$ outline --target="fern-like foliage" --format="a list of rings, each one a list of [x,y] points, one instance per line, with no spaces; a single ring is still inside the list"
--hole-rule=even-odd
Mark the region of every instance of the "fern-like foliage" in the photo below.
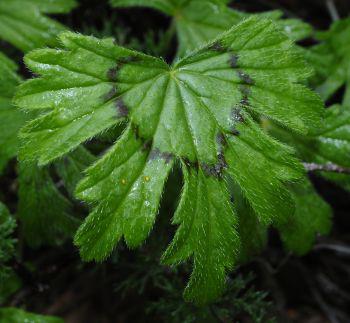
[[[10,214],[8,210],[5,205],[0,202],[0,289],[7,278],[10,272],[10,268],[7,266],[7,262],[14,256],[15,250],[15,244],[16,240],[14,239],[12,235],[16,227],[16,222],[14,218]]]
[[[261,223],[282,222],[294,213],[294,200],[285,183],[301,178],[304,170],[291,149],[268,136],[255,121],[258,117],[265,116],[301,134],[320,124],[323,106],[318,96],[297,82],[306,80],[310,72],[290,41],[271,21],[252,18],[239,24],[212,42],[197,50],[170,66],[162,60],[117,46],[110,39],[102,40],[67,32],[59,36],[66,50],[43,49],[31,52],[25,59],[27,66],[41,77],[27,82],[20,86],[15,103],[29,110],[49,109],[49,112],[28,123],[20,132],[23,144],[20,157],[44,165],[68,153],[87,140],[126,120],[126,129],[115,145],[86,172],[86,176],[77,187],[77,196],[93,205],[93,210],[78,231],[75,240],[85,260],[104,260],[123,236],[129,247],[136,247],[146,239],[154,223],[165,182],[175,162],[180,163],[184,176],[184,190],[173,222],[180,226],[172,243],[164,254],[163,263],[175,264],[190,258],[194,260],[194,270],[185,293],[187,299],[203,303],[215,299],[223,288],[226,270],[232,268],[240,247],[237,228],[238,220],[233,208],[225,179],[229,175],[240,188]]]
[[[76,4],[75,0],[0,0],[0,38],[10,43],[24,52],[47,45],[54,47],[60,45],[57,41],[57,34],[67,29],[61,24],[52,19],[48,18],[45,14],[56,14],[69,12]]]
[[[167,15],[171,16],[176,29],[179,43],[178,56],[182,56],[216,37],[220,34],[251,15],[232,9],[227,6],[228,1],[216,0],[120,0],[111,0],[111,5],[117,7],[123,7],[138,6],[149,7],[160,11]],[[275,20],[281,29],[288,34],[291,39],[296,40],[302,39],[309,36],[312,32],[312,28],[307,24],[295,19],[286,19],[280,20],[283,12],[277,11],[253,15],[262,18],[267,18]]]

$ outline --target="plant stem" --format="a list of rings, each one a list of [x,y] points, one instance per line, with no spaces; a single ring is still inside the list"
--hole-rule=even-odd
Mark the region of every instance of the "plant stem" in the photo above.
[[[326,5],[329,11],[331,17],[333,21],[336,21],[340,19],[340,17],[334,2],[334,0],[326,0]]]
[[[323,164],[311,163],[303,163],[304,167],[308,172],[321,171],[331,172],[343,174],[350,174],[350,168],[346,168],[332,163]]]

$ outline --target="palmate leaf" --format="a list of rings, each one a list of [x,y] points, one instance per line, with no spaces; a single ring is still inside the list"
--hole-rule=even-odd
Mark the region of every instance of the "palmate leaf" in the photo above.
[[[21,80],[17,73],[17,67],[15,63],[0,52],[0,118],[1,122],[0,133],[0,174],[8,161],[8,160],[12,158],[17,154],[18,146],[18,141],[17,134],[19,130],[23,125],[26,119],[26,117],[24,113],[14,107],[11,102],[17,86]]]
[[[306,56],[315,69],[318,75],[318,91],[324,100],[329,99],[339,89],[344,85],[346,89],[344,98],[343,99],[343,105],[350,106],[350,18],[335,22],[331,27],[329,31],[318,33],[318,38],[322,43],[313,48]]]
[[[234,25],[252,15],[229,8],[226,3],[229,1],[215,0],[111,0],[111,5],[117,7],[143,6],[159,10],[172,17],[175,25],[179,42],[178,55],[180,57],[194,49],[217,37],[221,33],[229,29]],[[263,18],[267,18],[275,20],[281,29],[288,34],[291,39],[295,40],[299,40],[309,36],[312,32],[312,28],[307,24],[295,19],[288,19],[280,20],[283,13],[279,11],[274,11],[255,15]]]
[[[57,34],[67,29],[63,25],[44,15],[46,13],[50,14],[57,13],[65,13],[70,11],[76,4],[75,0],[0,0],[0,38],[10,43],[21,50],[25,52],[45,46],[58,46],[57,38]]]
[[[307,136],[300,136],[275,126],[270,129],[272,134],[295,148],[301,158],[305,161],[322,165],[326,165],[330,163],[338,165],[346,168],[350,168],[350,113],[349,108],[342,106],[336,105],[327,109],[323,127],[314,130]],[[323,171],[322,176],[337,183],[339,185],[350,191],[350,175],[324,172]]]
[[[230,197],[226,190],[225,177],[231,175],[255,211],[259,221],[265,224],[293,214],[293,199],[284,183],[301,177],[304,169],[293,156],[293,150],[268,137],[254,120],[260,116],[266,116],[300,133],[306,133],[310,127],[320,125],[322,104],[317,95],[298,83],[306,78],[310,72],[285,35],[270,21],[251,18],[236,26],[213,42],[169,66],[164,61],[117,46],[109,39],[101,40],[72,33],[63,33],[60,38],[66,50],[42,49],[28,54],[25,59],[29,68],[41,77],[27,82],[20,86],[15,103],[30,110],[47,109],[52,111],[28,123],[21,132],[23,147],[20,153],[21,158],[35,160],[44,165],[67,153],[83,142],[125,120],[129,121],[125,131],[115,145],[86,172],[86,178],[78,185],[77,196],[95,206],[74,238],[85,260],[101,260],[107,257],[122,236],[130,247],[136,247],[145,240],[154,223],[165,181],[175,161],[180,159],[184,177],[184,191],[174,221],[179,227],[173,242],[164,255],[164,263],[177,263],[193,256],[195,266],[186,293],[187,298],[199,302],[206,302],[216,298],[223,284],[225,270],[232,267],[239,246],[236,227],[237,218],[230,206]]]

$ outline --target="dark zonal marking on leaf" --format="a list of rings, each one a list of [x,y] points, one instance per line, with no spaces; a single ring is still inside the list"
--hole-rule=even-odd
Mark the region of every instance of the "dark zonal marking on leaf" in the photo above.
[[[227,50],[228,49],[224,47],[220,41],[217,41],[215,42],[208,47],[208,51],[209,50],[220,52],[226,52]]]
[[[239,89],[242,94],[244,97],[248,97],[251,93],[251,89],[249,85],[242,85],[244,84],[240,85]]]
[[[112,99],[117,93],[117,91],[116,87],[112,87],[114,88],[110,88],[112,89],[102,97],[104,101],[108,101]]]
[[[237,129],[233,128],[232,128],[230,133],[235,136],[239,136],[240,134],[240,133]]]
[[[254,85],[255,83],[253,79],[247,74],[242,71],[243,70],[238,70],[237,73],[239,78],[246,84],[250,85]]]
[[[139,127],[135,123],[131,123],[131,128],[134,134],[136,139],[145,142],[147,141],[147,139],[142,137],[140,134]]]
[[[124,56],[126,57],[121,57],[117,59],[116,66],[115,66],[111,68],[107,71],[107,77],[110,82],[117,82],[118,78],[118,72],[122,67],[125,64],[137,61],[139,60],[139,58],[135,56]]]
[[[217,137],[216,138],[218,145],[219,143],[219,148],[220,152],[223,152],[224,148],[228,145],[227,144],[226,138],[223,133],[218,133]]]
[[[232,120],[234,124],[239,123],[243,123],[245,120],[242,114],[242,112],[241,108],[237,107],[235,107],[232,109],[231,116],[231,120]]]
[[[117,59],[118,64],[122,64],[121,65],[129,63],[138,61],[140,59],[136,56],[124,56],[126,57],[121,57]]]
[[[146,140],[143,145],[142,147],[142,151],[149,151],[151,149],[152,145],[152,140]]]
[[[232,110],[231,114],[232,128],[230,131],[231,134],[235,136],[239,136],[240,134],[240,133],[235,127],[236,124],[239,123],[243,123],[245,120],[242,114],[241,108],[239,107],[234,107]]]
[[[117,98],[115,105],[116,105],[118,117],[127,117],[129,112],[127,107],[121,98],[119,98],[118,100]]]
[[[218,178],[222,178],[223,174],[223,172],[227,167],[228,166],[223,153],[219,153],[218,156],[218,162],[214,165],[209,165],[205,163],[201,163],[201,167],[206,175],[208,176],[212,176]]]
[[[158,149],[160,148],[155,148],[150,152],[148,160],[156,160],[161,159],[165,160],[165,161],[167,165],[174,157],[175,156],[171,153],[169,152],[162,152]]]
[[[107,77],[110,82],[115,82],[117,81],[118,71],[118,66],[117,66],[110,68],[107,72]]]
[[[234,54],[231,54],[230,56],[229,63],[231,68],[237,68],[238,66],[238,57],[239,59],[238,55]]]
[[[191,161],[186,157],[183,157],[181,158],[182,160],[188,168],[192,168],[193,169],[198,170],[199,166],[199,165],[197,160],[193,162]]]
[[[249,106],[249,95],[251,94],[251,90],[249,85],[240,85],[239,89],[242,94],[242,98],[240,102],[241,105],[244,106]]]

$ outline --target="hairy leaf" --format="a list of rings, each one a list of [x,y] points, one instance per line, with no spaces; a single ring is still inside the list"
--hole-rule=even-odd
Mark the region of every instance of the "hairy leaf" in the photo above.
[[[313,65],[319,77],[319,83],[318,90],[324,100],[328,99],[340,88],[345,85],[346,89],[344,98],[343,99],[343,105],[350,106],[350,18],[349,18],[335,22],[332,26],[330,30],[326,32],[318,33],[318,38],[321,42],[321,44],[314,47],[311,52],[307,55],[308,59]]]
[[[235,208],[238,218],[238,231],[241,243],[241,247],[239,251],[238,260],[239,263],[244,263],[251,259],[254,256],[260,253],[266,246],[268,237],[267,232],[268,226],[260,222],[256,214],[253,209],[249,204],[242,191],[239,186],[235,183],[231,184],[230,189]]]
[[[61,319],[56,317],[36,314],[24,311],[24,310],[18,308],[6,307],[0,309],[0,321],[8,323],[30,322],[31,323],[61,323],[65,322]]]
[[[274,127],[270,130],[276,137],[295,147],[300,157],[305,161],[322,165],[332,163],[346,168],[350,168],[350,113],[348,108],[336,105],[327,109],[323,126],[318,129],[314,129],[308,136],[301,136],[294,133],[288,132],[278,127]],[[323,172],[322,176],[334,181],[346,189],[350,190],[350,176],[345,174],[332,174]]]
[[[10,43],[25,52],[47,45],[52,47],[60,45],[57,41],[57,34],[66,29],[63,25],[43,15],[43,13],[62,13],[69,12],[76,4],[75,0],[0,0],[0,38]]]
[[[215,38],[220,34],[246,18],[253,15],[234,10],[230,8],[225,4],[228,1],[212,0],[118,0],[111,0],[111,4],[116,7],[143,6],[159,10],[173,18],[173,23],[175,24],[179,42],[178,56],[182,56],[187,53]],[[278,20],[279,27],[285,32],[294,40],[298,40],[308,37],[312,32],[312,28],[307,24],[295,19],[279,20],[283,13],[279,11],[274,11],[254,15],[263,18],[268,18]]]
[[[154,223],[164,184],[175,160],[181,161],[185,182],[185,190],[174,221],[181,226],[165,257],[167,263],[178,262],[193,256],[195,265],[194,272],[186,292],[187,298],[203,302],[213,299],[221,289],[225,270],[232,267],[234,252],[238,247],[236,236],[236,216],[222,211],[222,205],[230,205],[230,197],[225,192],[225,176],[232,175],[262,223],[269,224],[276,218],[290,216],[293,212],[293,199],[284,184],[302,176],[303,171],[292,150],[266,135],[254,120],[263,115],[299,133],[307,133],[311,127],[317,127],[320,123],[322,104],[318,97],[298,82],[306,79],[310,72],[286,36],[279,31],[271,21],[252,18],[236,26],[213,42],[169,66],[164,61],[116,46],[111,39],[100,40],[71,33],[63,33],[60,38],[66,50],[42,49],[28,54],[25,60],[28,66],[41,77],[27,82],[21,86],[17,94],[16,103],[24,109],[49,111],[25,126],[21,132],[24,146],[20,154],[22,158],[46,164],[76,148],[81,143],[104,132],[124,120],[128,123],[123,134],[113,147],[86,172],[86,177],[77,188],[77,196],[92,204],[93,210],[76,234],[75,242],[80,248],[82,257],[87,260],[101,260],[108,256],[122,236],[131,248],[140,245],[146,238]],[[209,279],[216,289],[204,291],[205,279]],[[218,247],[208,249],[204,258],[203,251],[207,242]],[[224,235],[231,245],[231,253],[227,244],[221,240]],[[194,187],[198,190],[199,197],[193,193]],[[217,263],[212,266],[214,257]]]
[[[239,238],[236,231],[237,221],[232,208],[228,191],[224,181],[219,181],[214,177],[208,177],[203,170],[195,171],[183,165],[185,180],[185,185],[180,204],[174,217],[173,223],[179,225],[176,235],[163,256],[163,262],[167,264],[179,263],[192,255],[194,267],[191,277],[184,294],[187,300],[197,300],[201,303],[215,300],[220,294],[224,286],[226,274],[225,270],[233,267],[235,255],[239,249]]]
[[[1,122],[0,133],[0,174],[8,160],[12,158],[17,154],[18,148],[18,142],[17,133],[24,123],[26,118],[24,113],[14,107],[11,102],[17,86],[21,81],[16,72],[17,68],[16,64],[0,52],[0,118]]]
[[[332,212],[331,208],[316,192],[309,180],[305,179],[303,182],[292,185],[293,196],[296,204],[296,213],[287,222],[281,225],[278,225],[282,240],[288,250],[292,251],[299,255],[304,255],[312,248],[317,234],[321,234],[325,235],[329,233],[331,226],[331,220]]]

